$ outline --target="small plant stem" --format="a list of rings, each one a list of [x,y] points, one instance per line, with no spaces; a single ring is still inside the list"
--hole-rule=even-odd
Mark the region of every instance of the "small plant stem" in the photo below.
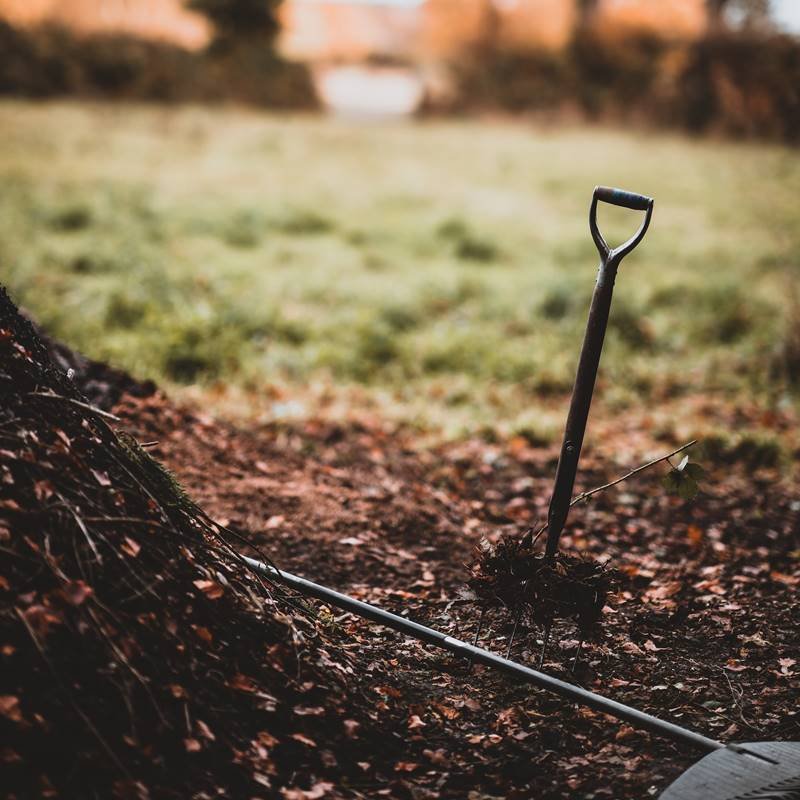
[[[545,656],[551,632],[552,621],[545,626],[545,632],[542,649],[540,655],[538,666],[539,669],[541,669],[544,663]]]
[[[481,609],[481,613],[475,633],[473,642],[473,646],[477,647],[485,618],[487,611],[485,606]],[[474,660],[469,658],[469,664],[468,671],[472,671],[474,664]]]
[[[514,625],[507,649],[506,656],[507,660],[510,656],[514,641],[517,630],[520,620],[522,612],[522,608],[521,605],[517,612]]]
[[[583,637],[579,641],[578,645],[572,664],[570,672],[574,674],[575,668],[576,668],[581,651],[583,642]]]
[[[63,683],[56,668],[49,658],[45,650],[24,613],[15,606],[14,610],[26,629],[36,649],[52,675],[54,683],[63,693],[77,715],[83,722],[102,748],[119,770],[128,780],[134,781],[131,775],[89,717],[79,705],[67,685]]]
[[[82,409],[97,415],[105,419],[116,422],[122,421],[119,417],[96,407],[73,398],[63,396],[50,392],[29,392],[29,396],[59,400],[68,402]]]
[[[475,633],[473,642],[473,646],[477,646],[484,621],[486,613],[486,608],[484,607],[481,611],[481,613]]]

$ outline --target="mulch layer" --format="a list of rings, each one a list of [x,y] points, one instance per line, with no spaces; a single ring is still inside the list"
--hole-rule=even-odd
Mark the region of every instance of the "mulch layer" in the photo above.
[[[159,441],[156,451],[209,513],[265,548],[286,569],[465,639],[473,637],[481,612],[465,588],[479,543],[519,535],[544,520],[557,453],[518,439],[491,445],[479,439],[420,450],[412,434],[379,423],[338,425],[320,421],[238,428],[177,407],[160,396],[126,402],[117,408],[140,437]],[[734,463],[711,465],[702,493],[690,502],[666,495],[657,474],[645,473],[573,509],[563,545],[613,566],[622,584],[606,604],[601,636],[584,644],[574,674],[570,670],[579,640],[574,622],[556,622],[545,662],[545,671],[723,740],[800,739],[800,660],[798,588],[800,584],[800,501],[796,486],[776,472]],[[364,776],[355,787],[367,797],[458,798],[634,798],[655,796],[700,754],[464,662],[336,611],[329,617],[345,634],[372,703],[368,713],[400,747],[403,757],[389,763],[365,741],[358,763]],[[481,643],[504,654],[513,625],[511,613],[490,610]],[[543,632],[523,623],[512,652],[515,659],[536,666]],[[582,465],[577,493],[622,474],[589,453]]]
[[[472,638],[481,612],[467,587],[479,542],[519,536],[544,520],[557,451],[517,439],[491,444],[479,439],[422,448],[412,433],[375,420],[337,424],[322,421],[238,427],[176,405],[151,387],[114,390],[113,373],[83,370],[109,384],[92,398],[122,418],[112,422],[81,406],[81,373],[69,381],[52,364],[33,332],[2,294],[0,321],[0,598],[0,727],[4,790],[11,796],[338,798],[639,798],[655,796],[700,754],[314,602],[309,606],[243,572],[234,551],[264,552],[281,567],[463,638]],[[709,466],[702,493],[691,502],[668,496],[649,471],[573,509],[563,546],[612,565],[620,582],[605,606],[601,633],[584,644],[572,673],[580,633],[572,621],[556,621],[545,658],[545,671],[724,740],[800,739],[800,666],[798,586],[800,582],[800,502],[796,485],[778,472],[729,463]],[[505,654],[514,620],[504,609],[488,611],[481,644]],[[588,452],[575,491],[592,488],[625,471]],[[534,666],[540,653],[542,631],[523,618],[511,655]],[[185,492],[146,455],[155,455],[178,478]],[[681,443],[661,442],[664,453]]]

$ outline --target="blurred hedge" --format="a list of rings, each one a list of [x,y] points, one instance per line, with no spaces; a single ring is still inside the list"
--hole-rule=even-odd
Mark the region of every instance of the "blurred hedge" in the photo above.
[[[425,110],[441,113],[577,113],[587,119],[633,121],[662,127],[800,142],[800,41],[788,36],[755,32],[720,32],[694,42],[671,42],[650,33],[618,33],[586,27],[578,29],[568,47],[561,51],[499,49],[486,42],[465,52],[453,66],[454,87],[445,100],[431,100]],[[268,46],[250,45],[192,53],[172,45],[121,35],[78,36],[58,26],[21,30],[0,21],[0,94],[32,97],[77,96],[167,101],[234,101],[276,108],[309,109],[319,106],[307,67],[282,61]]]
[[[484,44],[471,50],[453,65],[456,87],[446,111],[475,112],[508,112],[569,111],[590,119],[610,119],[641,122],[699,132],[715,132],[734,136],[763,137],[792,142],[800,142],[800,41],[789,36],[751,32],[720,32],[694,42],[672,42],[651,34],[618,34],[586,28],[578,30],[567,48],[561,52],[500,50]]]
[[[85,97],[166,101],[214,101],[227,100],[279,108],[315,108],[317,101],[307,68],[283,61],[267,47],[247,46],[223,52],[191,52],[170,44],[145,40],[122,34],[77,35],[62,27],[46,26],[22,30],[0,21],[0,95],[9,95],[42,98],[70,95]]]

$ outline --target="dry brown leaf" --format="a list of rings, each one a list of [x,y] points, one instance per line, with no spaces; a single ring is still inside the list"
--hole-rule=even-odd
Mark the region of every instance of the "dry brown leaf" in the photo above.
[[[141,546],[136,541],[131,538],[126,536],[120,546],[123,551],[132,558],[136,558],[141,550]]]
[[[62,593],[67,601],[74,606],[79,606],[88,598],[94,594],[94,590],[82,580],[74,580],[69,582],[62,587]]]
[[[0,714],[14,722],[21,722],[23,718],[19,705],[19,698],[12,695],[4,695],[0,697]]]
[[[214,581],[202,579],[198,579],[193,582],[196,588],[198,588],[208,599],[215,600],[220,598],[224,595],[224,590],[222,586]]]
[[[323,781],[319,781],[312,786],[310,790],[305,790],[298,788],[282,788],[281,791],[284,800],[319,800],[325,796],[330,790],[334,788],[334,784]]]
[[[194,625],[192,627],[195,633],[200,639],[208,644],[211,644],[213,640],[213,636],[207,627]]]
[[[253,679],[241,673],[237,673],[228,681],[228,685],[232,688],[240,691],[252,693],[257,691],[257,686]]]

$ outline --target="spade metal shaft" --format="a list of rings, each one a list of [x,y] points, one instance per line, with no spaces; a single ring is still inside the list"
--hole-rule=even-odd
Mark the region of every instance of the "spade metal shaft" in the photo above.
[[[600,264],[591,303],[561,449],[548,514],[546,556],[553,556],[557,553],[560,536],[567,519],[579,460],[610,311],[614,285],[620,261],[640,243],[650,224],[654,202],[652,198],[608,187],[599,186],[594,189],[589,215],[590,231],[600,255]],[[646,213],[644,219],[635,235],[617,248],[611,249],[598,229],[597,221],[597,206],[599,201]]]

